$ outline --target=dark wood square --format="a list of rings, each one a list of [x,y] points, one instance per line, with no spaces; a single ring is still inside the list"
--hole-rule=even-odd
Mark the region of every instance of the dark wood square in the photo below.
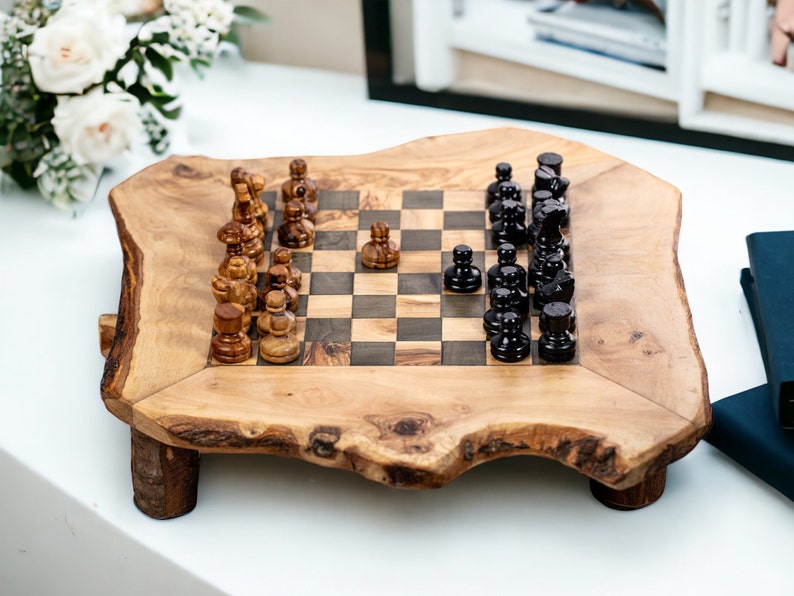
[[[359,207],[359,191],[342,191],[320,190],[318,197],[318,209],[341,210],[357,210]]]
[[[314,250],[356,250],[357,235],[356,231],[319,231],[315,233]]]
[[[349,342],[351,339],[351,320],[342,318],[310,318],[306,320],[306,325],[304,337],[305,341],[330,343]]]
[[[439,190],[417,191],[407,190],[403,192],[403,209],[443,209],[443,191]]]
[[[486,354],[487,346],[485,341],[444,341],[442,344],[442,365],[478,366],[486,364]]]
[[[444,230],[484,229],[488,226],[487,217],[484,210],[478,211],[450,211],[444,213]]]
[[[316,272],[311,275],[310,284],[310,295],[348,295],[353,293],[353,286],[354,274],[351,272]]]
[[[393,366],[395,359],[395,346],[394,342],[352,342],[350,364],[352,366]]]
[[[441,314],[442,318],[475,318],[482,317],[487,309],[486,294],[442,294],[441,299]]]
[[[377,295],[373,296],[363,295],[354,295],[352,305],[352,318],[394,318],[396,313],[396,296],[392,295]]]
[[[442,319],[437,318],[399,318],[397,321],[397,341],[437,341],[441,340],[442,328]]]
[[[402,230],[400,237],[401,250],[406,251],[420,251],[441,250],[442,244],[442,235],[441,230]]]
[[[406,273],[398,274],[398,294],[437,294],[441,292],[442,284],[442,274],[440,273]]]
[[[264,203],[268,206],[269,212],[272,215],[276,211],[277,191],[263,191],[260,195],[260,201]]]

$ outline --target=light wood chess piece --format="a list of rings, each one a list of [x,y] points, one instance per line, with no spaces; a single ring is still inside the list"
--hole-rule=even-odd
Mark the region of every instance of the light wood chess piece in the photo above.
[[[273,315],[281,312],[292,320],[291,330],[295,332],[297,325],[297,321],[294,314],[287,309],[287,297],[283,292],[277,291],[271,291],[266,295],[265,308],[257,319],[257,329],[259,334],[260,340],[270,332],[270,321]]]
[[[218,240],[226,245],[226,254],[218,269],[219,275],[223,276],[230,277],[228,269],[231,259],[236,256],[241,256],[245,257],[242,262],[246,272],[245,279],[251,283],[256,284],[258,277],[256,266],[256,262],[244,254],[244,247],[246,242],[252,238],[252,229],[243,225],[239,222],[233,221],[227,223],[218,230],[217,235]]]
[[[285,311],[272,313],[269,323],[270,333],[259,340],[259,352],[261,357],[268,362],[280,364],[288,363],[297,359],[300,354],[300,343],[294,331],[293,319],[288,316]]]
[[[252,343],[250,338],[242,331],[244,307],[235,303],[224,303],[216,306],[214,313],[214,327],[217,332],[211,340],[211,348],[212,356],[220,362],[227,364],[238,363],[247,360],[252,355]]]
[[[304,219],[304,208],[302,203],[297,200],[290,200],[284,208],[284,222],[278,227],[278,240],[282,246],[290,248],[303,248],[313,244],[315,232],[314,224],[308,220]]]
[[[390,230],[388,224],[382,221],[371,223],[371,240],[362,247],[361,256],[362,264],[367,267],[377,269],[386,269],[395,267],[399,263],[400,257],[400,250],[396,243],[390,239]]]
[[[238,166],[232,170],[230,177],[232,188],[239,183],[245,183],[248,189],[251,198],[254,215],[261,223],[264,226],[266,226],[269,209],[266,203],[261,200],[261,195],[265,186],[265,180],[262,175],[249,173],[243,168]]]

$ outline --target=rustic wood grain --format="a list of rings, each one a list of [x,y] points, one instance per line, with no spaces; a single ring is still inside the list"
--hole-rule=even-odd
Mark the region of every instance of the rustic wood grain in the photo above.
[[[565,155],[565,175],[571,179],[572,239],[577,285],[579,365],[455,367],[333,367],[350,359],[349,343],[328,346],[307,342],[303,359],[323,366],[206,366],[215,300],[207,285],[224,253],[214,234],[226,219],[233,198],[228,173],[235,165],[265,175],[267,192],[278,189],[286,177],[291,157],[230,161],[175,156],[144,170],[112,190],[110,198],[125,258],[119,315],[101,389],[107,409],[157,443],[190,451],[270,453],[298,457],[323,465],[348,469],[388,485],[417,488],[441,486],[473,466],[497,457],[527,453],[553,458],[617,492],[636,487],[693,448],[711,423],[706,374],[697,345],[676,256],[681,194],[672,186],[620,160],[574,142],[520,129],[500,129],[425,139],[364,156],[305,158],[320,189],[359,190],[373,208],[395,208],[402,190],[434,190],[466,194],[477,208],[497,161],[511,161],[519,184],[530,189],[537,154],[551,150]],[[394,294],[397,282],[396,273],[354,278],[354,293]],[[396,310],[438,317],[439,303],[401,295]],[[434,362],[435,346],[418,344],[402,353],[406,364]],[[444,251],[467,239],[465,232],[445,234]]]

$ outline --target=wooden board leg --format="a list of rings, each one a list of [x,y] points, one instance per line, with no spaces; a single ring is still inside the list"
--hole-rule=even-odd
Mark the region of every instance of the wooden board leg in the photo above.
[[[666,480],[666,467],[662,470],[647,477],[643,482],[624,490],[616,490],[590,479],[590,488],[593,495],[597,500],[606,506],[618,510],[635,510],[651,504],[658,500],[664,491]]]
[[[200,458],[200,453],[194,450],[172,447],[155,440],[131,427],[131,465],[134,499],[136,506],[145,514],[156,519],[167,519],[180,516],[190,512],[196,506]]]

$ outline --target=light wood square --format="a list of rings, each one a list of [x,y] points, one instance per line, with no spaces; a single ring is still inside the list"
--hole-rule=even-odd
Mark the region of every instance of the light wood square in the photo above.
[[[386,273],[373,271],[373,272],[356,273],[354,276],[354,295],[393,295],[397,293],[398,285],[398,273]]]
[[[319,250],[314,252],[312,256],[311,269],[315,272],[355,272],[355,253],[352,251],[342,250],[338,251],[330,250]]]
[[[442,230],[442,251],[452,251],[455,246],[462,244],[470,246],[473,251],[481,251],[485,249],[485,230]]]
[[[351,341],[356,342],[391,342],[396,341],[397,333],[397,323],[396,319],[389,318],[387,319],[353,319],[351,322]]]
[[[486,206],[485,195],[485,189],[478,191],[460,191],[444,190],[444,211],[471,211],[484,210]]]
[[[444,318],[442,321],[442,339],[445,341],[479,341],[485,339],[485,333],[483,327],[483,323],[481,318]]]
[[[350,318],[352,315],[352,303],[353,299],[352,295],[311,295],[308,300],[306,316],[309,318]]]
[[[440,317],[440,296],[433,294],[418,294],[416,295],[397,295],[396,300],[396,318],[417,318]]]
[[[441,365],[441,342],[435,341],[397,341],[395,351],[395,365],[402,366],[434,366]]]
[[[443,229],[444,219],[444,214],[443,210],[431,209],[407,209],[402,212],[400,225],[401,229],[426,230]]]
[[[403,251],[401,255],[398,271],[401,273],[439,273],[441,270],[441,257],[439,251]]]
[[[389,189],[389,190],[382,189],[375,190],[361,191],[359,202],[359,206],[361,210],[369,209],[370,210],[400,210],[402,207],[402,190]]]

